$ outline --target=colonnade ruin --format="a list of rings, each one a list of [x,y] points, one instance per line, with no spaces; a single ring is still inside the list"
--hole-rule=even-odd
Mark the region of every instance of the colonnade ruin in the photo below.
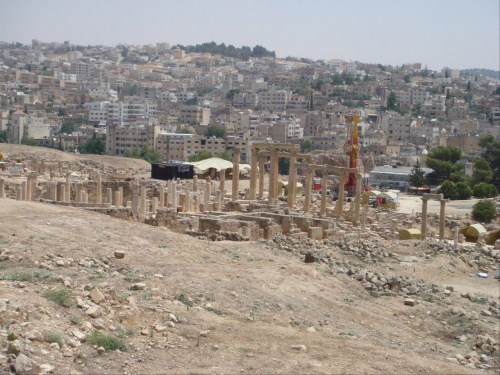
[[[257,143],[252,147],[249,188],[241,188],[240,173],[240,150],[235,148],[230,191],[226,191],[227,170],[218,171],[217,178],[194,176],[192,180],[153,180],[143,176],[133,175],[131,171],[119,173],[103,173],[103,169],[94,167],[86,170],[72,170],[73,166],[67,162],[45,161],[35,158],[20,161],[23,167],[16,172],[9,172],[6,167],[0,176],[0,198],[6,198],[77,207],[126,220],[134,220],[156,226],[165,226],[175,231],[213,240],[248,240],[269,239],[278,234],[284,234],[299,239],[324,239],[352,232],[361,237],[368,237],[372,233],[397,239],[397,230],[408,225],[402,219],[387,211],[382,217],[362,202],[362,167],[351,168],[330,164],[322,164],[311,154],[300,153],[298,145],[282,143]],[[435,194],[425,194],[422,198],[421,240],[427,237],[427,199],[438,199],[441,203],[441,222],[439,228],[439,238],[444,241],[444,213],[446,200]],[[350,173],[356,174],[356,184],[350,202],[346,202],[345,184]],[[279,158],[289,158],[289,173],[286,177],[279,174]],[[313,194],[313,179],[317,174],[323,178],[319,194]],[[284,196],[279,185],[280,178],[287,183]],[[304,194],[297,194],[298,181],[303,183]],[[328,193],[337,189],[336,199]]]

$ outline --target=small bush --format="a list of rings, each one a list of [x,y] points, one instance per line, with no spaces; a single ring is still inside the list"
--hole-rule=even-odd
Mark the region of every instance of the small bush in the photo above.
[[[472,209],[472,215],[475,220],[483,222],[489,222],[494,217],[496,212],[496,208],[494,203],[490,201],[480,201],[475,204]]]
[[[73,303],[72,291],[65,289],[50,289],[52,290],[47,290],[43,292],[43,296],[47,299],[61,306],[68,307],[72,305]]]
[[[442,193],[445,199],[447,199],[454,200],[459,199],[458,196],[457,190],[453,182],[446,180],[446,182],[445,180],[437,191],[438,194]]]
[[[78,326],[79,325],[80,325],[83,319],[81,315],[77,314],[72,314],[69,319],[71,323]]]
[[[222,316],[222,312],[220,310],[210,307],[208,307],[207,310],[208,311],[212,312],[220,316],[221,314]]]
[[[191,307],[193,306],[193,302],[188,299],[182,294],[180,294],[176,299],[184,304],[189,307]]]
[[[121,327],[117,328],[116,332],[119,336],[120,338],[124,338],[128,336],[134,336],[136,332],[136,329],[133,327],[130,326],[126,327]]]
[[[126,345],[125,341],[121,338],[116,337],[104,334],[96,330],[88,337],[88,342],[92,345],[96,345],[103,348],[107,351],[112,350],[119,350],[123,351],[126,349]]]
[[[471,188],[464,182],[459,182],[455,184],[455,189],[459,200],[466,200],[470,198],[471,197],[473,192]]]
[[[474,186],[473,193],[474,197],[479,198],[490,198],[495,197],[499,194],[495,186],[491,184],[488,184],[483,182],[478,184]]]
[[[42,334],[45,341],[49,343],[58,343],[60,347],[61,346],[63,345],[64,337],[64,336],[61,332],[55,331],[44,331]]]
[[[7,339],[9,341],[14,341],[18,338],[16,334],[11,332],[11,333],[8,334]]]
[[[33,272],[25,271],[14,271],[7,273],[0,273],[0,280],[23,281],[30,281],[34,279],[40,279],[52,277],[53,273],[48,271],[42,270],[38,270]]]

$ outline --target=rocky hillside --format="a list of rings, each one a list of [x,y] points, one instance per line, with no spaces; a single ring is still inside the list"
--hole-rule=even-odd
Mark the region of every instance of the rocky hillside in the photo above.
[[[171,232],[164,228],[123,221],[87,211],[33,202],[0,200],[0,373],[122,374],[151,373],[257,374],[268,373],[359,373],[382,374],[393,373],[490,374],[499,373],[499,281],[492,278],[498,257],[494,251],[472,247],[453,248],[432,242],[420,244],[364,239],[352,236],[337,240],[299,242],[279,236],[270,241],[248,242],[207,242]],[[469,275],[487,270],[487,279]]]

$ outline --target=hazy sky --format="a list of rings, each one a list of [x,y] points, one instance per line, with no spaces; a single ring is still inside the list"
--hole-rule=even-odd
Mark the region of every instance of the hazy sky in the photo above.
[[[118,43],[143,44],[162,42],[173,44],[194,44],[213,41],[238,46],[259,44],[276,52],[278,57],[294,56],[321,59],[339,59],[397,65],[412,62],[420,62],[432,69],[440,69],[444,66],[455,68],[487,68],[499,70],[500,60],[499,0],[245,0],[143,0],[139,1],[121,0],[0,0],[0,41],[30,43],[32,38],[47,42],[68,40],[72,43],[113,45]]]

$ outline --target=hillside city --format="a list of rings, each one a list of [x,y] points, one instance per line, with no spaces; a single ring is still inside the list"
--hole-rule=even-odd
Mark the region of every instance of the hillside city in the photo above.
[[[89,46],[33,40],[31,45],[0,42],[0,373],[21,375],[82,374],[407,374],[499,374],[500,354],[500,81],[499,72],[477,67],[460,70],[448,65],[434,72],[423,63],[409,62],[400,66],[278,56],[262,45],[240,47],[212,42],[187,46],[162,43],[143,45]]]
[[[482,152],[478,136],[485,134],[500,137],[500,80],[481,74],[461,74],[460,70],[446,67],[434,72],[419,63],[390,66],[338,60],[314,61],[303,58],[276,58],[274,53],[261,46],[237,48],[213,43],[184,47],[161,43],[145,45],[88,46],[33,40],[31,45],[0,43],[0,139],[13,143],[44,146],[63,150],[133,156],[146,145],[156,161],[185,162],[201,151],[232,158],[233,147],[241,148],[241,163],[250,162],[252,143],[271,141],[302,144],[302,149],[334,152],[341,151],[348,136],[342,110],[353,107],[361,110],[359,129],[360,155],[384,156],[374,164],[396,164],[412,167],[418,158],[424,165],[427,152],[439,146],[456,146],[470,159]],[[83,147],[93,137],[101,141],[92,141],[92,147]]]

